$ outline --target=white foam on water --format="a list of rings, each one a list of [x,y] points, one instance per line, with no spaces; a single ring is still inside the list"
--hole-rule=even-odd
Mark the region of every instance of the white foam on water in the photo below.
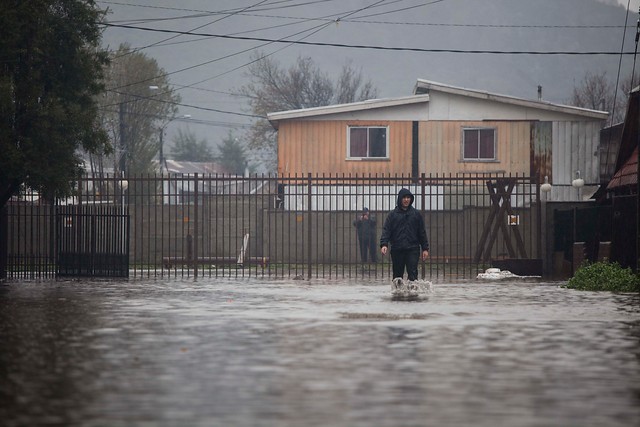
[[[433,286],[431,281],[424,280],[406,281],[401,278],[396,278],[392,280],[391,289],[392,297],[409,298],[413,298],[427,295],[428,294],[433,293]]]
[[[540,278],[540,276],[522,276],[514,274],[507,270],[501,270],[498,268],[488,268],[484,273],[480,273],[477,275],[477,279],[488,280],[518,279],[536,278]]]

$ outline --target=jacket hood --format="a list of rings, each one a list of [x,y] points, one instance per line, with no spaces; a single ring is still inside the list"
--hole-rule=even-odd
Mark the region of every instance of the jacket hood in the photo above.
[[[414,201],[414,196],[411,192],[411,191],[405,188],[403,188],[399,191],[397,199],[397,206],[400,207],[402,206],[401,202],[404,197],[408,195],[409,197],[410,195],[411,201],[410,206],[412,206]]]

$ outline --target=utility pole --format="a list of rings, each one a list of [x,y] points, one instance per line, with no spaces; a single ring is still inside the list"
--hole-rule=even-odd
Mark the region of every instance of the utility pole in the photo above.
[[[636,130],[636,150],[638,150],[636,169],[636,260],[636,273],[640,273],[640,94],[636,94],[636,113],[637,115],[636,120],[636,125],[631,128]],[[636,58],[638,54],[638,41],[640,38],[640,18],[638,18],[638,22],[636,24],[636,46],[635,51],[633,54],[633,68],[635,72]],[[633,84],[633,74],[631,74],[631,81]],[[640,8],[638,8],[638,13],[640,16]]]
[[[119,105],[119,128],[120,146],[120,150],[119,169],[123,176],[126,174],[127,160],[126,133],[126,129],[124,117],[124,101],[121,101]]]

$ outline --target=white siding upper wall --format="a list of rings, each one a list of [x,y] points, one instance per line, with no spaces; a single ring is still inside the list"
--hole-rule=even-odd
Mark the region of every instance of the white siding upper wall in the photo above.
[[[595,120],[588,117],[570,114],[563,112],[504,103],[488,99],[475,98],[435,91],[431,91],[427,109],[427,120],[462,120],[469,121],[492,120],[529,120],[552,121],[563,121],[567,120],[580,121]]]
[[[559,185],[571,185],[572,181],[576,176],[576,171],[580,171],[581,176],[587,185],[599,183],[599,162],[598,149],[601,124],[597,122],[556,122],[552,126],[552,151],[553,155],[552,174],[552,184]]]

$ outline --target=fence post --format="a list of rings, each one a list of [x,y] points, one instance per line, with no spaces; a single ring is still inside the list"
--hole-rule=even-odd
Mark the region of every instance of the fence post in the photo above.
[[[543,245],[542,212],[542,204],[540,190],[540,184],[538,176],[532,178],[533,183],[535,186],[536,203],[537,229],[537,258],[543,260],[543,273],[545,269],[546,250],[543,251]]]
[[[198,201],[199,195],[198,186],[198,173],[195,173],[194,182],[194,214],[193,245],[193,259],[194,277],[197,278],[198,276],[198,246],[197,244],[199,235],[198,218],[199,220],[198,211],[199,204]]]
[[[9,206],[5,205],[0,208],[0,282],[1,282],[7,279],[8,251],[8,207]]]
[[[426,178],[425,173],[420,174],[421,196],[422,200],[421,207],[421,214],[424,220],[426,209]],[[421,278],[424,279],[426,275],[426,266],[425,262],[421,262]],[[422,256],[422,249],[420,249],[420,261]],[[426,220],[425,222],[425,229],[426,227]]]
[[[311,280],[312,272],[312,256],[311,252],[312,246],[312,222],[311,218],[312,212],[312,208],[311,204],[312,200],[312,177],[311,173],[308,173],[307,200],[307,265],[307,278]]]

